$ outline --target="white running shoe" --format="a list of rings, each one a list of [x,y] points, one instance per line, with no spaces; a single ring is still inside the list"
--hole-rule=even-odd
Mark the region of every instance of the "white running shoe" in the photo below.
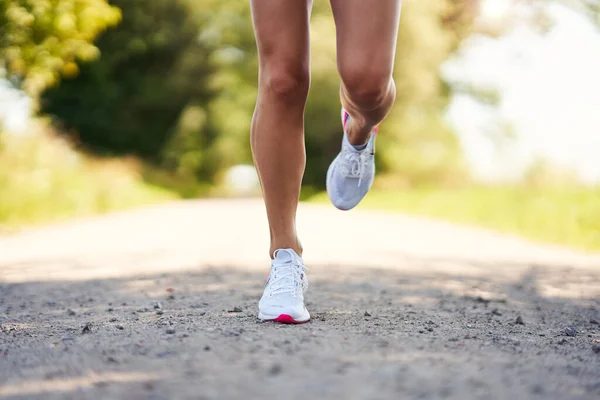
[[[358,150],[349,142],[346,131],[346,123],[349,117],[345,110],[342,109],[342,122],[344,129],[344,133],[341,151],[331,164],[328,170],[326,184],[328,194],[331,201],[335,207],[341,210],[349,210],[355,207],[366,195],[370,189],[373,183],[375,174],[375,164],[374,160],[375,146],[375,140],[377,132],[377,128],[374,129],[364,149]]]
[[[285,323],[303,323],[309,321],[310,315],[304,304],[304,294],[308,287],[308,280],[304,271],[308,269],[304,264],[302,259],[293,249],[280,249],[275,251],[271,266],[270,275],[265,288],[264,293],[259,303],[259,313],[258,318],[264,321],[271,321]]]

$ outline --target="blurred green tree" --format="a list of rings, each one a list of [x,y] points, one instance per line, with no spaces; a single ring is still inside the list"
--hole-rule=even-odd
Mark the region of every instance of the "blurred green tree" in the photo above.
[[[103,56],[93,62],[81,62],[79,75],[73,79],[65,79],[59,87],[51,88],[42,94],[41,112],[52,115],[63,127],[67,134],[75,136],[82,146],[102,155],[136,154],[150,162],[174,169],[179,168],[180,160],[173,160],[173,154],[192,147],[197,153],[210,144],[214,135],[207,117],[191,113],[186,113],[187,129],[193,119],[194,135],[171,143],[179,122],[187,107],[192,106],[204,110],[214,95],[210,79],[214,71],[210,58],[213,48],[201,39],[201,23],[190,11],[186,2],[174,0],[113,0],[112,4],[122,9],[122,23],[100,35],[96,43]],[[194,168],[202,169],[202,160],[194,160]]]
[[[98,61],[81,63],[81,74],[44,93],[43,111],[56,117],[72,135],[77,135],[82,144],[96,151],[113,154],[134,153],[179,174],[210,182],[219,181],[221,173],[234,164],[251,162],[248,140],[256,93],[258,62],[247,0],[158,0],[150,2],[141,0],[113,0],[113,4],[122,9],[123,21],[119,26],[104,33],[96,43],[103,55]],[[448,183],[464,180],[466,175],[458,140],[445,123],[443,114],[451,92],[449,87],[440,77],[439,67],[468,33],[475,13],[476,0],[433,0],[426,2],[405,2],[399,35],[395,74],[399,97],[383,128],[379,147],[378,167],[389,176],[380,181],[396,185]],[[315,2],[311,24],[312,46],[312,84],[306,115],[308,163],[304,183],[322,189],[326,168],[340,146],[339,100],[338,95],[339,81],[335,58],[335,27],[328,2]]]
[[[120,19],[120,9],[108,4],[106,0],[1,0],[0,5],[0,63],[10,81],[23,88],[35,98],[43,89],[57,83],[61,74],[74,77],[78,72],[77,60],[92,60],[98,56],[99,52],[92,42],[97,35],[105,29],[118,23]]]

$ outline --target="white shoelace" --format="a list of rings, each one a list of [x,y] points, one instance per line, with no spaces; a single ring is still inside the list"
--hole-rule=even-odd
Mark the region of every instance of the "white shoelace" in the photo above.
[[[359,152],[355,152],[350,150],[345,151],[344,154],[343,160],[345,164],[342,171],[347,171],[345,176],[351,178],[358,178],[358,182],[357,186],[360,186],[365,173],[367,170],[369,162],[370,150],[367,145],[367,148]]]
[[[271,295],[284,294],[290,294],[295,297],[306,289],[308,285],[308,282],[304,271],[309,269],[299,260],[294,260],[284,262],[273,261],[272,271],[269,284],[271,289]]]

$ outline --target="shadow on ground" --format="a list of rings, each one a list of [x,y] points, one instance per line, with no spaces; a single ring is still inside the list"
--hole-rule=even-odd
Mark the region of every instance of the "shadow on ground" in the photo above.
[[[600,271],[555,267],[471,263],[474,274],[439,273],[439,265],[461,261],[418,259],[405,261],[422,267],[412,269],[342,268],[336,265],[311,266],[308,305],[313,321],[296,327],[257,322],[255,308],[267,275],[238,268],[206,268],[193,271],[118,279],[1,284],[0,289],[0,399],[227,399],[232,398],[437,399],[598,399],[600,394],[600,355],[591,349],[600,338]]]

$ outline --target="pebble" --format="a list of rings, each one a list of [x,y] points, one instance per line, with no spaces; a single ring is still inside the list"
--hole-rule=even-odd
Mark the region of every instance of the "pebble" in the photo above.
[[[573,337],[577,335],[578,333],[577,329],[571,326],[564,328],[564,334],[568,336]]]
[[[157,359],[158,358],[167,358],[175,356],[179,353],[176,352],[171,350],[169,350],[156,354]]]
[[[233,308],[234,309],[227,311],[230,313],[239,313],[243,312],[242,308],[237,306]]]
[[[280,374],[282,372],[282,368],[281,365],[277,364],[274,364],[269,370],[269,374],[273,376]]]
[[[124,326],[119,324],[120,325],[116,325],[116,328],[119,330],[124,330]]]
[[[108,309],[107,307],[107,312],[113,312],[114,310],[114,308],[110,307]]]
[[[206,345],[204,348],[204,351],[210,351],[211,350],[210,346]]]
[[[162,309],[158,309],[156,312],[157,315],[161,315],[165,313],[164,312]]]
[[[525,323],[522,317],[519,315],[516,319],[515,323],[521,325],[525,325]]]
[[[600,354],[600,343],[596,343],[592,345],[592,351],[597,354]]]
[[[70,309],[67,310],[67,315],[72,316],[76,315],[76,312],[74,310]]]
[[[599,325],[600,323],[598,320],[594,319],[590,319],[590,324]]]
[[[118,319],[114,317],[110,319],[109,322],[116,322]]]
[[[365,317],[371,317],[371,314],[367,311],[365,311],[364,314]]]
[[[174,334],[176,333],[175,329],[171,327],[172,328],[167,328],[166,331],[167,334]]]
[[[491,313],[492,315],[501,316],[502,316],[502,313],[496,308],[492,310]]]
[[[153,308],[156,310],[158,310],[162,309],[162,303],[161,305],[160,301],[156,301],[154,304]]]
[[[86,334],[91,333],[92,324],[90,323],[86,323],[82,329],[82,334]]]

